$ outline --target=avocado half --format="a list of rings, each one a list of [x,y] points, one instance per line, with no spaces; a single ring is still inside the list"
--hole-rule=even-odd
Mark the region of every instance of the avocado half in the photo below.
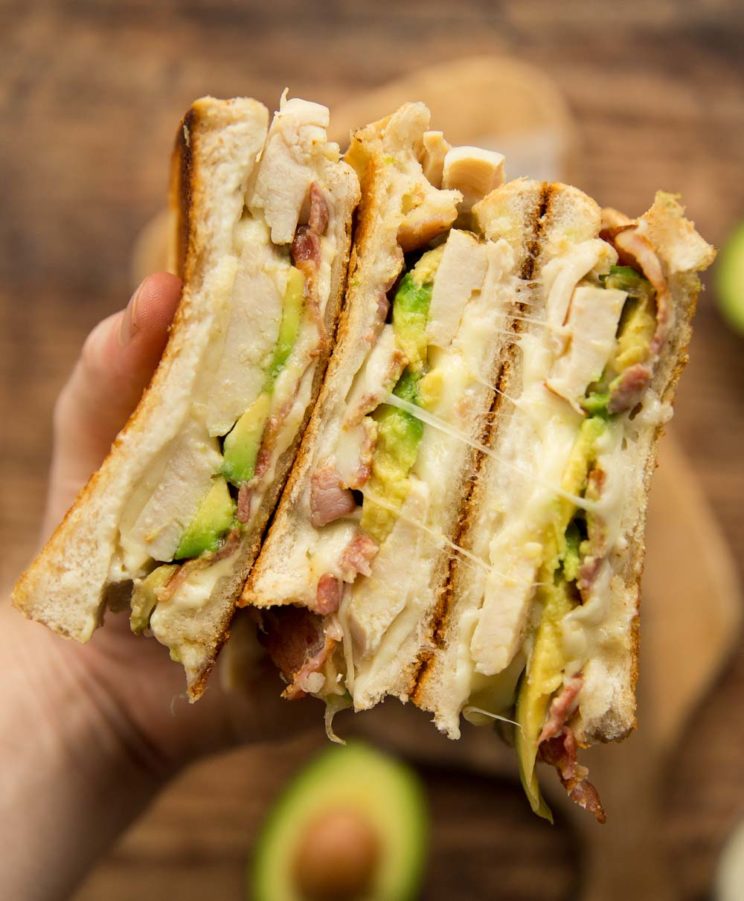
[[[741,333],[744,333],[744,223],[742,221],[727,240],[720,254],[715,272],[715,285],[721,310],[731,326]]]
[[[329,748],[313,761],[287,787],[267,819],[258,840],[248,882],[248,897],[259,901],[405,901],[418,896],[427,847],[427,814],[422,788],[415,774],[405,765],[363,744]]]

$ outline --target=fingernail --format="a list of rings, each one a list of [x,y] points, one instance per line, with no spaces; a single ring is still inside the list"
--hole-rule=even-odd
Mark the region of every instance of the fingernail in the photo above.
[[[129,301],[122,317],[119,330],[119,342],[123,346],[130,342],[138,330],[137,307],[146,279],[144,280],[134,292]]]

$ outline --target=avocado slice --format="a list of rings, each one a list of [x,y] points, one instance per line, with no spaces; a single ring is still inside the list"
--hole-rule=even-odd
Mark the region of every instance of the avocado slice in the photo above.
[[[443,254],[444,244],[423,254],[413,268],[403,276],[396,292],[393,304],[393,327],[397,343],[407,358],[408,364],[393,390],[393,394],[416,405],[421,405],[420,384],[426,367],[427,349],[426,329],[435,276]],[[372,414],[378,428],[376,448],[372,462],[372,474],[368,484],[371,491],[392,506],[400,507],[408,492],[408,476],[415,463],[424,427],[422,421],[411,413],[383,404]],[[366,497],[362,507],[361,527],[380,543],[386,538],[395,523],[395,514]]]
[[[532,809],[536,814],[552,822],[552,813],[541,795],[536,770],[538,743],[552,696],[562,683],[565,663],[561,625],[563,619],[576,605],[575,589],[571,583],[579,575],[581,535],[575,521],[576,507],[569,498],[560,497],[556,502],[555,514],[546,531],[544,539],[543,562],[539,572],[536,600],[542,610],[527,668],[520,684],[517,698],[515,744],[517,750],[521,780]],[[596,442],[609,426],[604,418],[594,415],[583,422],[571,452],[562,480],[562,489],[577,496],[585,491],[588,473],[596,455]]]
[[[372,462],[372,472],[368,484],[372,494],[376,494],[392,506],[400,507],[408,494],[408,476],[416,460],[424,425],[415,415],[383,403],[375,412],[372,418],[378,423],[377,442]],[[395,515],[391,510],[374,503],[371,498],[364,498],[360,526],[377,541],[381,543],[391,530],[395,521]],[[406,370],[401,376],[393,391],[395,395],[414,404],[418,403],[418,376]]]
[[[443,254],[443,246],[423,254],[415,266],[401,278],[394,298],[392,316],[394,332],[399,346],[405,355],[410,369],[417,372],[423,368],[426,362],[427,350],[426,328],[432,295],[434,278]]]
[[[214,480],[212,485],[201,503],[193,520],[184,533],[175,554],[175,559],[187,559],[197,557],[206,552],[216,550],[220,540],[233,524],[235,513],[235,503],[230,495],[226,480],[218,476]]]
[[[559,577],[554,584],[542,586],[539,590],[539,599],[543,606],[542,615],[535,636],[534,644],[528,667],[521,683],[517,700],[515,742],[518,758],[521,781],[533,812],[553,823],[551,810],[542,798],[536,771],[536,761],[539,737],[543,727],[553,693],[561,687],[565,662],[561,626],[562,619],[574,608],[574,602],[565,579]]]
[[[251,405],[237,422],[225,439],[223,445],[224,462],[220,473],[231,483],[239,487],[242,483],[250,481],[254,477],[257,458],[265,426],[268,418],[271,402],[270,394],[264,391]]]
[[[179,569],[178,565],[166,564],[157,567],[144,579],[136,586],[133,592],[130,604],[130,628],[136,634],[141,634],[149,625],[150,617],[159,600],[159,593],[166,585]]]
[[[282,317],[278,337],[272,359],[267,372],[267,390],[271,389],[276,378],[284,366],[295,344],[298,335],[304,307],[304,289],[305,279],[303,273],[293,266],[290,270],[283,300]]]
[[[422,789],[413,772],[401,763],[363,744],[353,744],[324,751],[287,787],[265,823],[257,843],[253,863],[248,875],[247,895],[255,901],[351,901],[355,899],[375,899],[397,901],[418,897],[427,847],[427,819]]]

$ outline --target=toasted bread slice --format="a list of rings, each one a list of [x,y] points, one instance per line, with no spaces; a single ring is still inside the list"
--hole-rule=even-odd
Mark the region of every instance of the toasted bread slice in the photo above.
[[[204,98],[193,103],[178,132],[171,170],[171,208],[175,228],[170,252],[185,286],[165,353],[136,411],[115,441],[111,451],[35,561],[17,583],[12,598],[21,611],[67,637],[86,642],[103,618],[108,593],[137,589],[157,563],[169,563],[177,553],[178,539],[198,512],[201,496],[220,474],[223,438],[261,390],[271,395],[270,415],[261,440],[267,456],[248,485],[237,485],[237,518],[229,533],[195,559],[176,560],[177,574],[159,588],[154,610],[148,610],[145,624],[185,667],[191,699],[200,696],[218,650],[226,638],[235,603],[291,463],[323,375],[343,295],[353,209],[358,199],[358,180],[325,137],[328,110],[299,100],[284,101],[269,131],[267,108],[253,100]],[[282,296],[293,263],[304,270],[302,311],[293,345],[274,368],[270,390],[262,388],[283,315]],[[303,249],[294,242],[305,236]]]

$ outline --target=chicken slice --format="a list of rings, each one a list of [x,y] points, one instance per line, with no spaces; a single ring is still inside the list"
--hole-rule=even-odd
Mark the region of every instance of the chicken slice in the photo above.
[[[504,156],[496,152],[468,146],[451,148],[444,159],[443,167],[442,184],[444,188],[456,189],[464,196],[460,207],[461,212],[469,212],[474,204],[481,200],[504,182]]]
[[[466,304],[474,293],[480,290],[486,274],[487,260],[486,247],[468,232],[453,229],[448,236],[441,261],[435,277],[427,327],[427,337],[430,343],[439,347],[446,348],[455,336]]]
[[[568,336],[567,350],[556,362],[546,384],[548,388],[578,408],[578,402],[584,395],[589,384],[599,379],[615,345],[617,328],[627,293],[616,289],[605,289],[592,286],[580,286],[575,289],[571,303],[565,330]]]
[[[271,240],[276,244],[290,244],[294,238],[302,209],[312,182],[316,177],[315,162],[327,152],[327,129],[329,122],[329,110],[324,106],[296,98],[288,99],[283,97],[278,111],[273,120],[261,160],[249,208],[253,211],[262,210],[271,231]]]

